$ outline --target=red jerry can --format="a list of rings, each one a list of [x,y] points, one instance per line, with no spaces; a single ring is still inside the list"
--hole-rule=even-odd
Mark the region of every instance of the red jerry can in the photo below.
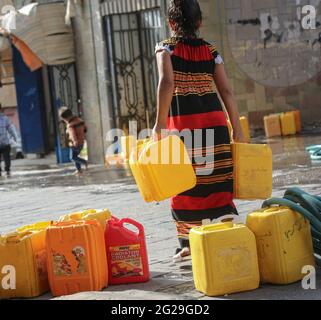
[[[108,264],[108,272],[110,276],[109,281],[110,284],[123,284],[143,282],[148,281],[150,277],[147,252],[144,230],[143,226],[134,220],[128,218],[120,220],[113,217],[107,224],[105,234],[106,248]],[[137,228],[137,232],[135,232],[126,228],[125,224],[133,226]]]

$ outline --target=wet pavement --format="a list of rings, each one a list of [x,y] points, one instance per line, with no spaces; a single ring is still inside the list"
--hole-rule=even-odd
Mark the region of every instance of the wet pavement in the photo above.
[[[149,283],[124,286],[113,286],[100,293],[81,293],[64,299],[208,299],[203,295],[195,291],[192,276],[191,261],[178,264],[172,263],[171,257],[178,246],[175,226],[171,218],[168,201],[148,204],[141,199],[133,179],[128,171],[121,169],[107,169],[102,166],[91,166],[89,171],[82,177],[76,177],[72,175],[74,169],[72,165],[57,166],[54,162],[54,158],[34,160],[18,160],[13,162],[13,174],[11,178],[0,178],[0,232],[8,232],[19,226],[38,221],[53,220],[64,214],[90,208],[100,208],[107,207],[118,217],[130,217],[144,224],[148,248],[152,279]],[[268,142],[273,149],[274,167],[273,181],[274,187],[273,196],[282,196],[285,189],[289,186],[299,186],[309,192],[321,195],[321,162],[312,162],[304,148],[308,146],[321,143],[321,134],[305,134],[300,136],[265,140],[259,137],[252,142]],[[318,271],[317,290],[302,290],[300,282],[289,286],[269,286],[265,285],[254,291],[226,296],[221,299],[321,299],[321,275]],[[260,208],[262,201],[241,201],[237,200],[236,205],[243,218],[254,209]],[[50,294],[46,294],[39,299],[47,299],[51,298]]]
[[[125,170],[121,168],[105,168],[99,165],[91,166],[90,172],[79,178],[72,175],[74,169],[71,164],[60,166],[56,165],[54,155],[49,160],[45,159],[33,160],[17,160],[13,161],[13,174],[10,179],[0,178],[0,191],[10,191],[23,189],[44,188],[56,187],[81,186],[96,184],[122,183],[135,184],[129,169]],[[321,161],[311,160],[305,148],[311,145],[321,144],[321,134],[305,134],[305,135],[285,137],[286,138],[273,138],[267,139],[263,137],[258,137],[253,139],[253,143],[266,143],[271,146],[273,154],[273,186],[277,188],[291,184],[308,184],[321,182]]]

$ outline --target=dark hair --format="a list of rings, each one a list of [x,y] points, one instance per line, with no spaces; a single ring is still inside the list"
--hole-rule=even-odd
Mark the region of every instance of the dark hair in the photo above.
[[[189,37],[194,37],[200,26],[200,22],[202,21],[202,13],[199,4],[197,0],[171,0],[168,12],[168,19],[175,24],[175,33],[180,36]]]
[[[73,114],[71,110],[66,107],[61,107],[59,110],[59,114],[60,118],[67,120],[73,116]]]

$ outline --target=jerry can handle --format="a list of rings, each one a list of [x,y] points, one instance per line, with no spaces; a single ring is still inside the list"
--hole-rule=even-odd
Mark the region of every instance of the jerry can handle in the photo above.
[[[7,243],[11,242],[15,242],[18,241],[23,238],[32,234],[34,232],[30,231],[25,231],[20,233],[18,232],[14,232],[7,234],[6,241]]]
[[[76,226],[83,225],[85,221],[86,220],[70,220],[66,221],[61,221],[55,222],[51,225],[54,227],[63,227]],[[90,224],[94,221],[92,220],[87,220],[86,223]]]
[[[279,210],[287,207],[284,206],[276,205],[272,205],[266,208],[262,209],[262,213],[266,213],[266,212],[270,213],[271,211],[271,213],[279,211]]]
[[[233,228],[233,222],[231,221],[227,221],[229,222],[220,223],[216,223],[202,226],[201,229],[201,230],[206,231],[213,231],[217,230],[228,229]]]
[[[222,223],[224,221],[222,220],[227,220],[227,219],[231,220],[236,223],[242,223],[240,216],[232,214],[229,214],[225,215],[213,220],[208,219],[202,220],[202,224],[205,225],[218,223]]]
[[[142,147],[137,158],[139,160],[141,157],[143,153],[144,155],[147,151],[150,145],[156,141],[153,141],[152,139],[148,139],[150,140],[146,141]]]
[[[58,221],[54,223],[53,224],[54,227],[61,227],[74,225],[79,224],[80,221],[76,220],[70,220],[66,221]]]
[[[134,220],[130,218],[123,218],[125,219],[120,219],[122,220],[115,222],[118,224],[121,226],[122,226],[127,223],[128,224],[130,224],[134,226],[138,229],[139,233],[137,234],[142,235],[144,235],[144,229],[142,225]]]
[[[150,139],[145,139],[145,141],[142,146],[138,147],[136,144],[136,146],[132,151],[130,154],[130,159],[133,161],[138,162],[142,154],[145,153],[148,147],[153,141]]]

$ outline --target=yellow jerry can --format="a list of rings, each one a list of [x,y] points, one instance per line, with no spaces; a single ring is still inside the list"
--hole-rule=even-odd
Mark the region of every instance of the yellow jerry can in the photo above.
[[[273,114],[264,117],[264,122],[265,134],[267,138],[275,137],[277,136],[281,136],[282,133],[281,132],[280,115],[278,114]]]
[[[254,234],[243,224],[235,224],[232,222],[225,222],[193,228],[190,232],[189,236],[191,249],[193,274],[195,286],[197,290],[209,296],[217,296],[256,289],[259,285],[259,274],[256,245]]]
[[[146,202],[161,201],[176,195],[193,188],[196,184],[196,176],[185,146],[179,137],[172,135],[155,142],[151,141],[144,144],[138,145],[132,154],[129,163],[132,172],[140,192]]]
[[[296,123],[295,116],[293,112],[285,112],[287,113],[282,113],[280,117],[282,134],[283,136],[292,135],[296,134]]]
[[[245,199],[249,200],[260,199],[266,199],[272,196],[272,152],[270,146],[262,144],[231,143],[234,166],[234,197],[237,199]]]
[[[30,231],[34,232],[35,231],[41,231],[47,228],[52,225],[53,221],[48,221],[46,222],[39,222],[37,223],[24,226],[17,229],[15,230],[19,233],[22,233]]]
[[[135,136],[122,136],[121,139],[121,154],[122,158],[126,161],[129,161],[130,155],[132,151],[136,146],[137,140]]]
[[[60,217],[58,221],[61,222],[66,222],[74,220],[76,221],[83,220],[85,221],[90,220],[97,220],[101,226],[105,229],[107,221],[111,219],[112,215],[110,211],[107,209],[102,209],[98,210],[94,209],[89,209],[84,211],[68,214]]]
[[[240,117],[240,121],[244,138],[244,140],[246,143],[250,143],[251,141],[250,131],[249,126],[248,118],[243,116],[244,117]]]
[[[247,225],[255,235],[257,244],[260,274],[262,283],[281,284],[287,284],[295,282],[302,279],[306,275],[302,273],[302,268],[307,265],[315,266],[314,260],[310,224],[302,215],[286,207],[280,206],[276,206],[255,211],[247,216]]]
[[[50,226],[51,222],[43,222],[41,223],[27,226],[20,228],[15,232],[0,236],[0,270],[5,270],[4,274],[0,274],[0,283],[5,283],[7,286],[0,285],[0,298],[29,298],[39,296],[48,291],[49,291],[47,268],[46,243],[46,228]]]
[[[146,144],[151,141],[149,138],[145,138],[147,139],[141,139],[137,140],[136,147],[140,147]]]

